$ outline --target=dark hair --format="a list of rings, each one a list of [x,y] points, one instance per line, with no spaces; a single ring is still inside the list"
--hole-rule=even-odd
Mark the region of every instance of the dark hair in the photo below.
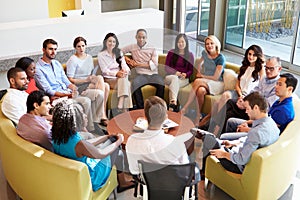
[[[145,100],[144,107],[144,109],[145,115],[149,125],[159,125],[163,123],[167,114],[167,110],[166,103],[164,100],[157,96],[152,96]]]
[[[296,88],[298,82],[297,78],[295,78],[292,74],[288,73],[285,73],[280,75],[281,78],[285,78],[286,79],[285,82],[288,88],[289,86],[293,87],[292,93],[293,92],[294,92]]]
[[[145,32],[146,36],[147,35],[147,31],[144,29],[141,28],[136,31],[136,35],[140,32]]]
[[[66,99],[56,104],[53,110],[53,115],[52,136],[53,142],[59,144],[63,143],[63,144],[68,142],[69,138],[75,134],[76,133],[75,114],[74,108],[73,105],[73,101],[70,99]]]
[[[29,66],[34,62],[34,60],[28,57],[23,57],[21,58],[16,62],[15,67],[17,67],[23,69],[25,72]]]
[[[43,101],[43,97],[48,96],[42,91],[34,91],[32,92],[28,95],[26,103],[27,109],[27,113],[29,113],[29,112],[34,110],[35,109],[34,104],[35,103],[39,104],[40,106]]]
[[[58,45],[58,44],[55,40],[51,39],[46,39],[43,43],[43,48],[46,49],[48,44]]]
[[[268,103],[266,99],[261,95],[260,96],[259,92],[252,92],[243,99],[244,101],[248,101],[251,108],[253,109],[256,104],[259,108],[261,112],[267,113],[268,107]]]
[[[7,78],[10,84],[10,78],[14,78],[15,79],[17,75],[17,73],[22,72],[23,72],[25,71],[21,68],[20,68],[12,67],[14,68],[10,68],[7,73]]]
[[[85,44],[86,46],[87,44],[86,40],[82,37],[78,37],[76,38],[75,38],[73,43],[73,47],[76,48],[76,46],[79,42],[83,41]]]
[[[120,48],[118,48],[119,44],[119,42],[117,36],[113,33],[108,33],[105,37],[103,41],[103,46],[101,51],[103,51],[107,49],[107,47],[106,43],[109,37],[113,37],[116,41],[116,45],[113,49],[112,51],[116,58],[116,61],[119,65],[119,69],[121,69],[121,61],[122,61],[121,59],[122,57]]]
[[[255,62],[255,68],[253,72],[252,71],[253,82],[257,81],[259,78],[259,73],[261,70],[263,66],[264,60],[263,52],[261,48],[257,45],[251,45],[246,51],[244,55],[244,56],[238,77],[238,81],[242,77],[245,72],[250,65],[250,63],[248,59],[248,54],[250,50],[253,50],[255,55],[257,58],[257,60]]]
[[[176,66],[177,61],[179,56],[180,56],[179,53],[178,42],[181,37],[185,40],[186,44],[186,46],[184,50],[184,64],[185,68],[186,66],[189,61],[190,55],[189,48],[189,44],[187,36],[183,33],[179,34],[178,34],[175,40],[175,46],[174,53],[172,59],[172,65],[175,66]]]

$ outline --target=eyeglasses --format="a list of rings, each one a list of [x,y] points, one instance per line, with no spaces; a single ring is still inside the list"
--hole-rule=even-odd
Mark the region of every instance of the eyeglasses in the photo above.
[[[275,70],[275,67],[273,67],[265,66],[265,70],[267,71],[268,70],[271,72]]]

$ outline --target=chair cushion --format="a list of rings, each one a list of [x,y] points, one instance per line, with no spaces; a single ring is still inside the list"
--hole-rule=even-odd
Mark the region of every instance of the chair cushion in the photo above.
[[[229,90],[234,90],[237,79],[237,74],[234,70],[230,69],[224,69],[223,79],[224,81],[224,91]]]

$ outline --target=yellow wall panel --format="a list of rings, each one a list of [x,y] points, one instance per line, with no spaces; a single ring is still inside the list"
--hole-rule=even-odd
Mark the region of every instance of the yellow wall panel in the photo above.
[[[75,8],[75,0],[48,0],[49,17],[52,18],[58,17],[62,17],[62,11],[67,10],[74,10]]]

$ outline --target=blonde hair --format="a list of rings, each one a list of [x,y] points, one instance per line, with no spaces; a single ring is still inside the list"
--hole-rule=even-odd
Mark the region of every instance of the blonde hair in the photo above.
[[[220,54],[221,48],[221,44],[219,40],[216,36],[212,35],[207,36],[204,40],[205,44],[207,39],[208,39],[212,40],[215,44],[216,46],[216,50],[218,54]],[[206,48],[205,49],[206,51]]]

